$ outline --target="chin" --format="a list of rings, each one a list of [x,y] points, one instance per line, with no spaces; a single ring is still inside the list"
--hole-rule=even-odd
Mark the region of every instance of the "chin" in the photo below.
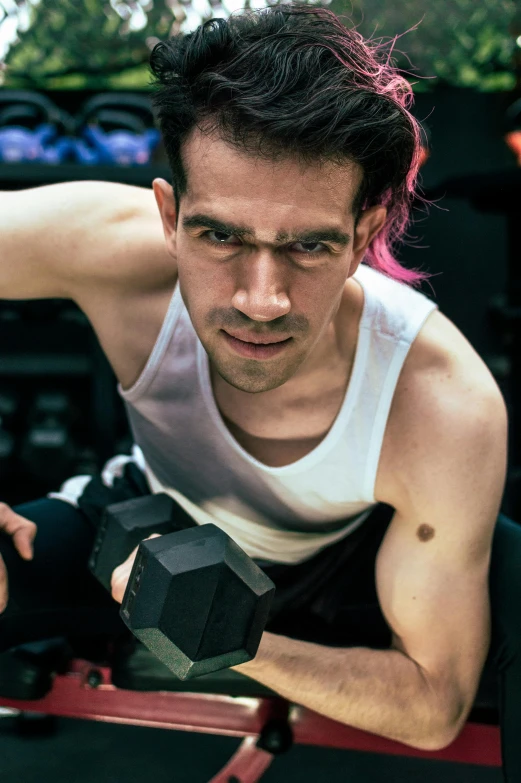
[[[278,366],[274,364],[270,367],[265,363],[247,359],[230,360],[227,356],[226,360],[222,356],[214,355],[209,352],[210,361],[213,368],[223,380],[236,389],[252,394],[265,392],[278,388],[287,382],[295,373],[297,368],[292,365]]]
[[[248,367],[233,367],[230,362],[214,363],[215,370],[227,383],[238,390],[250,393],[259,393],[268,391],[277,388],[285,383],[287,378],[285,373],[281,378],[281,373],[268,370],[268,368],[258,366],[255,362],[251,361]]]

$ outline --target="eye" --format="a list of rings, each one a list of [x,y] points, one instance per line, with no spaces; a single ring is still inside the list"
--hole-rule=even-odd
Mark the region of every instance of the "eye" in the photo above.
[[[221,241],[219,240],[215,241],[209,238],[209,235],[212,234],[217,237],[231,237],[235,235],[231,234],[228,234],[224,232],[213,230],[209,230],[204,232],[201,236],[208,242],[213,245],[226,245],[231,243],[227,241]]]
[[[325,252],[328,252],[328,248],[321,243],[313,242],[308,242],[306,243],[294,243],[303,247],[319,247],[322,249],[317,251],[317,250],[309,252],[310,251],[296,251],[299,252],[303,252],[307,255],[318,255]]]
[[[236,236],[235,235],[224,232],[213,230],[208,230],[201,235],[204,240],[215,246],[225,246],[233,243],[226,240],[220,240],[219,237],[223,238]],[[310,256],[314,256],[329,252],[327,247],[321,243],[315,242],[309,242],[305,243],[294,243],[293,247],[296,247],[300,245],[301,248],[308,248],[304,250],[296,250],[295,252]],[[210,238],[211,233],[217,238],[217,241]],[[308,250],[310,248],[321,248],[317,250]]]

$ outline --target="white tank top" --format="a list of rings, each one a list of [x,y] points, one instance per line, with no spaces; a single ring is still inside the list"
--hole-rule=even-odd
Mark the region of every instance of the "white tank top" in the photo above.
[[[301,562],[360,527],[376,504],[374,489],[386,425],[397,382],[409,349],[426,319],[438,306],[423,294],[362,264],[354,275],[365,295],[352,374],[339,413],[324,440],[306,456],[284,467],[269,467],[255,459],[234,439],[222,420],[211,387],[208,357],[194,329],[176,285],[160,334],[144,369],[136,383],[125,392],[119,384],[118,390],[125,403],[135,444],[132,457],[116,457],[106,464],[102,478],[109,484],[127,460],[134,459],[146,473],[152,492],[170,493],[201,525],[212,521],[230,535],[248,555],[261,561],[293,564]],[[68,481],[54,496],[74,503],[86,482]]]

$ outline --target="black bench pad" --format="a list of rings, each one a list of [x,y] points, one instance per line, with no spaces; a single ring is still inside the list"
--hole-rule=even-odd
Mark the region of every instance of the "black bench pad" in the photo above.
[[[230,669],[223,670],[184,681],[179,679],[141,644],[137,642],[130,647],[120,648],[111,662],[112,682],[118,688],[141,691],[166,691],[212,693],[222,693],[232,696],[274,696],[274,692],[252,679]]]

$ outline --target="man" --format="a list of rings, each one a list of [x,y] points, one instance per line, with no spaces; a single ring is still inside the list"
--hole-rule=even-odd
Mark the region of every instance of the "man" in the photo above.
[[[487,367],[461,333],[428,298],[403,283],[417,283],[423,276],[400,268],[390,250],[406,226],[419,160],[419,128],[405,107],[411,91],[377,50],[327,11],[295,6],[205,25],[191,35],[156,46],[151,61],[159,88],[154,99],[173,173],[174,189],[162,179],[153,182],[153,192],[113,184],[73,183],[4,195],[0,207],[0,297],[11,298],[65,297],[74,300],[87,315],[116,374],[136,443],[133,457],[112,459],[97,482],[108,488],[128,479],[123,471],[131,461],[147,477],[145,491],[168,491],[201,523],[213,521],[231,535],[275,580],[279,602],[254,660],[235,668],[288,698],[342,722],[423,749],[443,748],[458,735],[472,707],[487,654],[500,679],[502,734],[506,780],[520,780],[521,762],[516,735],[521,725],[519,597],[521,529],[499,514],[506,472],[507,415],[503,399]],[[79,477],[48,498],[13,509],[2,507],[5,611],[0,616],[0,647],[55,633],[120,629],[119,608],[135,554],[114,570],[111,598],[96,585],[85,568],[94,533],[81,509],[97,481]]]

